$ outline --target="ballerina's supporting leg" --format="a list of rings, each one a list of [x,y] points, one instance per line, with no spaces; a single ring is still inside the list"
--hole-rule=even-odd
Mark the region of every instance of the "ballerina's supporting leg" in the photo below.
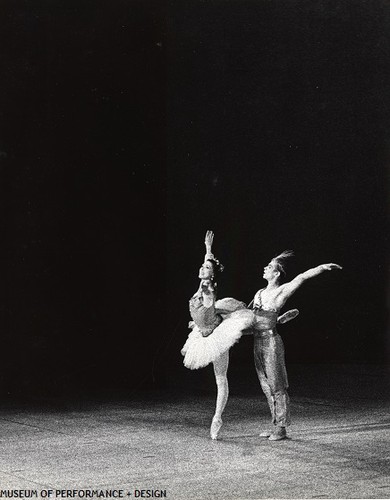
[[[217,395],[216,408],[210,430],[210,435],[213,440],[218,439],[218,434],[222,426],[222,414],[228,401],[229,389],[227,375],[229,360],[229,351],[227,351],[214,361],[213,365],[217,388]]]

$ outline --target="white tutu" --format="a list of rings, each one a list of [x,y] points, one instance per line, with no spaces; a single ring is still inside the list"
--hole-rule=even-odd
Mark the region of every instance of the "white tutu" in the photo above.
[[[246,309],[246,304],[243,302],[236,299],[229,297],[225,297],[227,298],[220,299],[215,302],[215,309],[217,314],[221,315],[223,319],[230,313],[242,309]]]
[[[242,335],[244,330],[252,325],[254,320],[254,315],[252,311],[247,309],[240,309],[224,315],[224,319],[213,331],[209,336],[203,337],[198,327],[195,325],[186,342],[181,351],[184,358],[183,362],[186,367],[190,369],[196,369],[204,367],[215,360],[230,348],[235,343],[239,340]]]

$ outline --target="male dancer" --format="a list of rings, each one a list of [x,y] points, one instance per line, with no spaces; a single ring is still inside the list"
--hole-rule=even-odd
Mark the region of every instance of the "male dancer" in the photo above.
[[[290,251],[286,251],[272,259],[264,269],[263,278],[268,282],[267,286],[256,293],[253,302],[253,307],[257,320],[254,330],[254,358],[256,371],[263,391],[266,396],[271,412],[274,427],[273,431],[261,432],[260,437],[267,437],[272,441],[278,441],[286,438],[286,426],[290,423],[288,387],[288,382],[284,356],[284,347],[282,339],[277,332],[276,327],[279,311],[285,304],[287,300],[305,281],[318,275],[325,271],[343,268],[339,265],[331,263],[318,266],[298,275],[292,281],[281,284],[281,279],[285,274],[283,263],[286,258],[294,254]]]

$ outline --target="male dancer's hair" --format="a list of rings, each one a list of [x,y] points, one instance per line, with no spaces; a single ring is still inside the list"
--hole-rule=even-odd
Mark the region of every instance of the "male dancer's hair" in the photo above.
[[[282,278],[285,278],[286,274],[285,269],[285,260],[290,257],[292,257],[295,253],[291,250],[286,250],[276,256],[272,259],[275,263],[276,270],[279,271]]]

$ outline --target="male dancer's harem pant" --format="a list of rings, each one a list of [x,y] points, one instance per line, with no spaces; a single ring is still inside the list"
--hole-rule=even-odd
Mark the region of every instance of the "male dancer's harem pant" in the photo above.
[[[263,391],[266,396],[271,412],[273,425],[286,426],[290,424],[289,398],[287,391],[288,385],[287,373],[285,365],[284,346],[282,339],[274,328],[264,330],[256,328],[254,330],[254,358],[257,375]]]

